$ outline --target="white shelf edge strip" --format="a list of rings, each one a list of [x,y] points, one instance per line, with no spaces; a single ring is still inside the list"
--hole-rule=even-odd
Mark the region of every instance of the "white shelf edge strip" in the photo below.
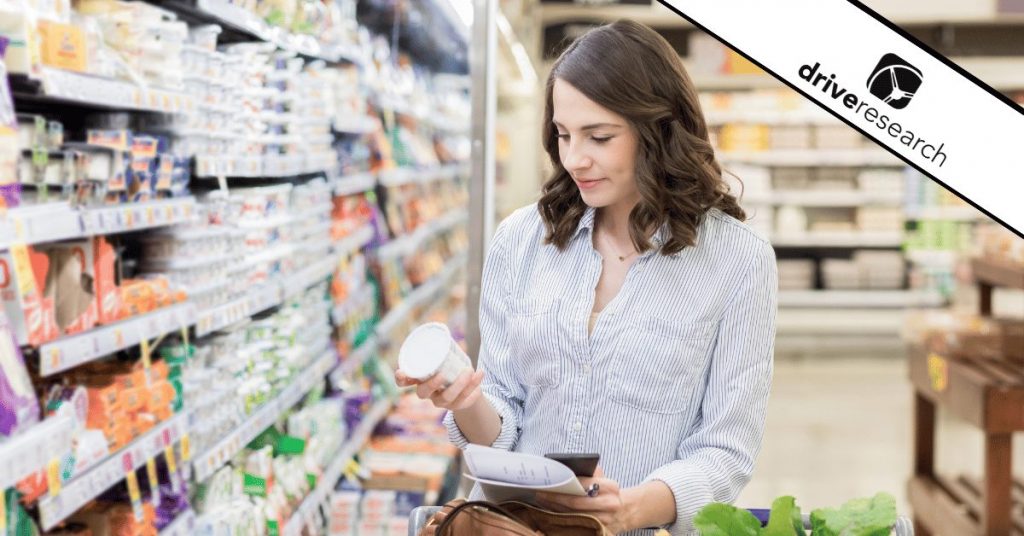
[[[205,452],[193,459],[193,470],[197,481],[205,480],[228,461],[257,435],[277,421],[281,414],[287,411],[308,392],[332,369],[336,362],[335,352],[331,348],[319,358],[314,365],[299,374],[291,384],[279,393],[277,397],[254,412],[237,428],[226,437]]]
[[[86,332],[63,337],[40,346],[39,353],[41,376],[48,376],[80,365],[140,343],[142,339],[150,339],[165,334],[174,332],[190,325],[197,314],[194,305],[186,302],[174,305],[108,325],[98,327]]]
[[[20,480],[39,470],[43,470],[50,461],[63,455],[70,450],[73,433],[73,422],[69,416],[54,416],[46,419],[0,443],[0,490],[12,487]]]
[[[79,474],[63,485],[57,496],[47,496],[39,501],[40,520],[44,530],[48,530],[71,515],[87,503],[118,482],[124,479],[129,456],[133,470],[142,467],[147,460],[162,453],[166,445],[163,439],[165,430],[169,433],[171,444],[175,443],[186,433],[187,415],[181,412],[170,419],[158,425],[119,451],[110,455],[102,461]]]
[[[159,536],[189,536],[194,534],[194,527],[196,520],[196,513],[190,508],[179,514],[172,523],[159,532]]]
[[[74,208],[66,203],[52,203],[36,206],[29,205],[8,210],[5,214],[0,214],[0,246],[0,250],[7,249],[16,244],[34,245],[47,242],[146,229],[179,224],[191,219],[196,203],[193,197],[126,204],[107,207],[85,208]]]
[[[371,287],[365,286],[363,290],[352,296],[342,303],[336,305],[331,308],[331,321],[333,326],[338,326],[340,321],[349,315],[350,311],[359,307],[373,299],[373,291]]]
[[[379,344],[379,340],[376,335],[371,335],[357,348],[348,356],[342,360],[342,364],[332,373],[332,379],[334,374],[345,377],[361,366],[378,350]]]
[[[284,528],[283,535],[288,536],[297,536],[301,533],[305,520],[312,517],[312,511],[325,501],[327,497],[341,477],[345,467],[348,463],[364,446],[375,428],[391,409],[393,401],[389,400],[381,400],[374,405],[357,427],[348,441],[343,444],[321,476],[314,490],[308,495],[294,512]]]
[[[376,177],[371,173],[367,172],[342,177],[335,179],[333,191],[334,196],[342,197],[368,191],[374,188],[376,181]]]

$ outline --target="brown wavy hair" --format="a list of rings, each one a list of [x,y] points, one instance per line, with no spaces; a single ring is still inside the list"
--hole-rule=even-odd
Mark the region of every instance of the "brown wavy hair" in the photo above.
[[[696,90],[676,53],[665,39],[646,26],[632,21],[622,20],[593,29],[576,39],[557,59],[547,79],[542,139],[555,171],[543,185],[538,207],[547,230],[546,241],[562,250],[566,248],[587,208],[573,180],[560,161],[556,128],[553,123],[552,91],[556,78],[565,81],[601,106],[626,118],[639,137],[635,173],[640,199],[629,215],[630,234],[637,251],[643,252],[653,247],[647,235],[667,222],[669,231],[661,248],[661,254],[670,255],[695,244],[697,229],[705,213],[714,207],[741,221],[746,217],[723,179],[721,166],[716,160]]]

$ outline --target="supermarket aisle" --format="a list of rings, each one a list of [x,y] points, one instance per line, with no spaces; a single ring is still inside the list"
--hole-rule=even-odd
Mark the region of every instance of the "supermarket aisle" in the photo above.
[[[779,495],[793,495],[805,513],[814,508],[839,505],[849,499],[886,491],[896,496],[898,512],[909,515],[905,484],[912,469],[912,388],[907,378],[906,358],[901,354],[866,357],[815,355],[805,359],[777,358],[765,438],[752,480],[736,503],[748,507],[766,507]],[[942,415],[938,428],[937,470],[945,474],[981,474],[982,436],[973,428]],[[1018,437],[1014,444],[1015,474],[1024,474],[1024,442]]]

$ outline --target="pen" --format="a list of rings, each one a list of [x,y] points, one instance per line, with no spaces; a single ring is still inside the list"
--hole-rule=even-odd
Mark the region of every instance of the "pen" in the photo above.
[[[591,485],[587,491],[588,498],[589,497],[593,497],[597,496],[600,488],[598,482],[597,484],[596,482]]]

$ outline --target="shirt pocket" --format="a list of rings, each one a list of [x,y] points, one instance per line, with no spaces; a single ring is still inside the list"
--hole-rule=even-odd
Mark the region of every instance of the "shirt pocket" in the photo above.
[[[561,372],[559,345],[561,327],[558,322],[558,300],[527,298],[512,300],[511,306],[510,334],[510,349],[521,382],[525,385],[537,387],[556,387],[560,384]]]
[[[694,382],[701,381],[701,374],[709,357],[716,326],[714,322],[676,323],[654,316],[640,316],[629,321],[617,343],[608,382],[608,394],[611,401],[645,412],[661,414],[677,414],[689,408],[696,386]]]

